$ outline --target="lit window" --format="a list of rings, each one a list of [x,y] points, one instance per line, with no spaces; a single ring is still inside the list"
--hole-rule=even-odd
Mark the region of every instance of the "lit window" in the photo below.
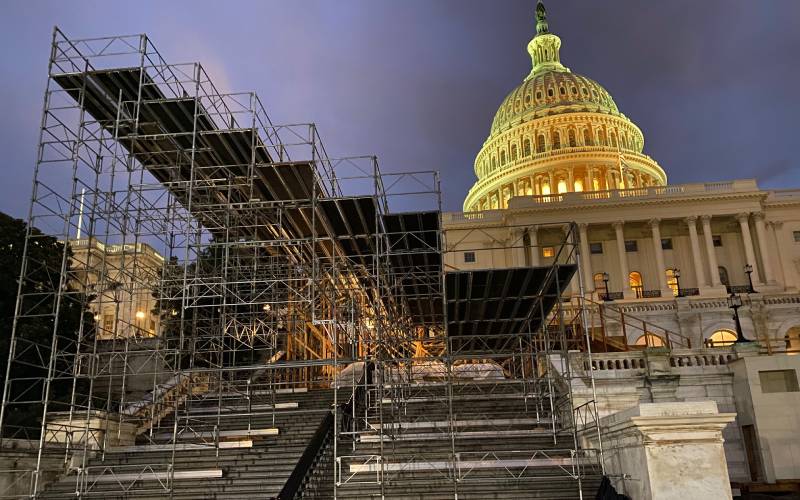
[[[595,291],[597,292],[598,296],[602,297],[607,294],[607,290],[606,285],[604,279],[604,273],[597,273],[593,276]]]
[[[759,371],[759,377],[762,393],[799,392],[800,392],[796,371],[791,368],[786,370],[773,370]]]
[[[603,247],[602,242],[594,242],[589,244],[591,254],[603,254]]]
[[[542,250],[542,256],[545,258],[551,258],[555,255],[554,248],[552,247],[543,247]]]
[[[563,180],[559,180],[557,187],[558,192],[559,194],[567,192],[567,185],[566,181],[562,179]]]
[[[551,194],[549,183],[544,183],[542,186],[542,195],[547,195]]]
[[[679,293],[678,284],[678,278],[674,275],[674,270],[670,268],[665,270],[665,274],[667,279],[667,283],[668,287],[673,291],[673,295],[677,297]]]
[[[582,192],[583,190],[583,181],[579,179],[576,179],[574,183],[574,191],[577,192]]]
[[[721,235],[714,235],[712,236],[713,246],[716,247],[722,247],[723,245]]]
[[[641,274],[637,271],[629,272],[629,283],[630,287],[635,293],[637,298],[641,298],[643,294],[643,283]]]
[[[464,262],[467,263],[474,263],[476,260],[475,252],[464,252]]]
[[[710,347],[719,347],[732,346],[736,339],[736,335],[732,330],[716,330],[708,339],[707,344]]]
[[[628,252],[637,252],[638,250],[638,245],[636,240],[626,240],[625,243],[625,251]]]
[[[673,248],[673,242],[671,238],[665,238],[661,240],[661,246],[663,250],[672,250]]]
[[[651,333],[647,333],[642,335],[636,340],[634,345],[638,346],[647,347],[662,347],[665,345],[664,340],[659,336]]]

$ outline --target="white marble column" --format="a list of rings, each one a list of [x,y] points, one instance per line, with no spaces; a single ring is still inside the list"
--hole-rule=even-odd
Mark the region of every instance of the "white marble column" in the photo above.
[[[515,267],[525,267],[525,253],[527,250],[525,247],[523,238],[524,230],[518,228],[516,229],[512,229],[510,233],[510,243],[512,258],[512,265]]]
[[[712,286],[716,287],[721,285],[719,274],[718,264],[716,256],[716,251],[714,247],[710,223],[712,216],[706,215],[701,216],[701,221],[703,229],[703,235],[706,247],[710,277],[710,282]]]
[[[783,245],[787,245],[785,248],[789,248],[784,239],[782,227],[783,227],[783,221],[771,221],[766,224],[771,234],[771,239],[770,244],[775,244],[775,248],[777,253],[781,282],[786,289],[792,289],[798,287],[794,279],[793,265],[789,257],[788,252],[782,249]]]
[[[528,229],[528,231],[531,247],[530,251],[531,253],[531,264],[534,268],[540,266],[540,260],[541,250],[539,246],[538,239],[538,226],[533,226]]]
[[[587,296],[594,291],[594,274],[592,269],[590,249],[588,239],[588,224],[584,223],[579,223],[579,229],[580,247],[582,271],[584,282],[584,288]]]
[[[753,215],[757,240],[762,262],[762,267],[767,284],[776,284],[775,276],[773,272],[770,247],[767,242],[766,230],[764,218],[764,214],[760,212]]]
[[[697,286],[699,289],[708,286],[703,270],[702,260],[696,224],[697,216],[690,216],[685,219],[689,232],[690,242],[694,269],[696,278]],[[712,249],[713,247],[713,240],[712,242]]]
[[[615,221],[613,225],[616,235],[617,250],[619,259],[620,273],[620,284],[623,294],[626,298],[632,295],[632,289],[630,288],[629,269],[627,259],[627,253],[625,248],[624,231],[624,221]]]
[[[657,282],[656,284],[659,290],[661,290],[662,297],[667,297],[671,296],[671,291],[667,284],[665,272],[665,264],[663,250],[661,242],[660,223],[660,219],[654,218],[649,221],[652,234],[652,242],[655,255],[657,271]]]
[[[746,264],[752,265],[752,280],[754,284],[761,284],[760,276],[753,246],[752,238],[748,222],[749,218],[749,213],[741,213],[737,215],[737,219],[740,225],[741,232],[746,258]]]
[[[568,224],[564,224],[562,227],[563,234],[566,247],[565,250],[570,249],[575,242],[575,239],[571,236],[570,232],[571,226]],[[570,281],[570,293],[572,297],[576,297],[580,295],[580,286],[578,273],[576,272]],[[572,263],[578,264],[577,260]]]
[[[573,192],[575,191],[574,186],[574,169],[575,168],[571,167],[568,170],[568,181],[567,192]]]

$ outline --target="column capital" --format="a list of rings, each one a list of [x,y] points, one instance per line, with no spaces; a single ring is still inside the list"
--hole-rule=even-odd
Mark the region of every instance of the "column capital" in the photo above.
[[[750,214],[749,212],[741,212],[736,215],[736,219],[741,223],[742,222],[746,222],[749,220]]]
[[[779,229],[782,228],[784,222],[783,221],[775,220],[771,220],[766,222],[767,226],[771,226],[775,229]]]
[[[656,227],[660,225],[661,219],[659,218],[651,218],[648,222],[648,223],[651,228]]]
[[[617,220],[617,221],[612,222],[612,226],[616,229],[620,229],[624,227],[625,222],[621,220]]]
[[[703,224],[710,223],[712,216],[710,215],[701,215],[700,217],[701,221]]]
[[[695,225],[697,220],[698,220],[698,216],[696,216],[692,215],[685,218],[684,220],[687,224],[688,225]]]
[[[589,225],[589,224],[585,222],[581,222],[577,224],[580,230],[583,231],[587,230]]]
[[[763,221],[765,218],[765,214],[762,212],[754,212],[752,215],[754,219],[758,221],[758,220]]]

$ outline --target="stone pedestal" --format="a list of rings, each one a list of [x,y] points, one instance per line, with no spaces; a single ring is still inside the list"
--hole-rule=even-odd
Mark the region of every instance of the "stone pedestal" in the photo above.
[[[619,478],[616,483],[617,490],[636,500],[684,500],[698,498],[706,500],[731,500],[732,496],[723,444],[722,429],[735,418],[735,413],[720,414],[714,401],[695,402],[644,403],[625,411],[601,419],[603,445],[606,474]],[[587,433],[586,437],[591,447],[594,438]]]

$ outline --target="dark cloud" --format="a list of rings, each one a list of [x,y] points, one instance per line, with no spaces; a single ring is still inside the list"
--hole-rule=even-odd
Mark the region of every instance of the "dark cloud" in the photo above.
[[[169,61],[204,61],[217,81],[228,90],[257,90],[275,122],[317,122],[330,155],[378,154],[385,171],[439,169],[442,173],[446,209],[456,210],[473,181],[472,160],[486,138],[494,112],[504,96],[528,74],[530,62],[524,47],[532,35],[534,0],[479,1],[475,0],[381,0],[230,2],[210,1],[112,3],[96,1],[69,4],[55,1],[9,2],[0,21],[2,75],[0,82],[0,146],[3,152],[0,209],[18,216],[26,214],[52,25],[58,24],[72,37],[147,32]],[[764,186],[800,186],[800,178],[792,150],[797,141],[795,124],[800,106],[795,96],[800,70],[795,58],[800,51],[800,1],[704,0],[643,1],[639,0],[551,0],[548,5],[552,30],[563,38],[563,63],[608,87],[623,112],[639,125],[646,135],[646,152],[659,161],[674,183],[749,177],[757,177]]]

